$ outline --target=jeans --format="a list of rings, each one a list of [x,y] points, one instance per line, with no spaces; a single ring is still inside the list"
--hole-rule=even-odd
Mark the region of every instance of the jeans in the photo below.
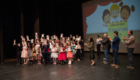
[[[112,58],[114,56],[112,55],[114,54],[110,53],[110,47],[108,50],[108,55],[109,53]]]
[[[119,58],[118,53],[118,49],[113,49],[113,54],[115,61],[115,65],[119,65]]]
[[[133,54],[134,48],[127,48],[129,61],[129,66],[131,66],[132,68],[133,64]]]
[[[106,57],[106,61],[109,62],[108,51],[108,49],[104,49],[104,53]]]
[[[100,55],[100,50],[101,44],[97,44],[97,55]]]

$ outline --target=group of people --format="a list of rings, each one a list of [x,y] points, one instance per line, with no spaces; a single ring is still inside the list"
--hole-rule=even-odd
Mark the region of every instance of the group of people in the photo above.
[[[111,64],[111,66],[115,66],[115,68],[119,68],[120,67],[119,64],[119,58],[118,54],[119,48],[120,39],[118,35],[118,31],[114,31],[114,38],[112,41],[111,37],[107,36],[107,34],[106,32],[103,36],[105,37],[101,38],[99,37],[101,36],[97,35],[97,40],[95,37],[95,39],[97,46],[97,55],[100,56],[100,51],[101,43],[104,50],[104,53],[106,57],[106,58],[103,59],[106,60],[102,62],[105,64],[108,64],[109,63],[109,59],[108,54],[112,54],[110,55],[114,58],[115,62],[114,60],[115,63]],[[127,34],[128,34],[129,38],[128,36],[128,40],[127,37],[124,37],[123,39],[127,47],[129,61],[129,65],[126,67],[132,69],[134,68],[133,63],[133,53],[135,45],[135,37],[133,35],[133,31],[131,30],[129,30]],[[92,61],[92,64],[90,65],[95,65],[95,60],[94,62],[95,57],[94,52],[94,42],[93,38],[89,38],[89,42],[88,44],[86,43],[83,45],[87,45],[88,49],[89,47],[90,53],[90,57]],[[112,48],[113,54],[110,53],[111,44],[112,42]]]
[[[16,44],[16,40],[14,40],[14,42],[13,46],[17,48],[17,63],[18,65],[24,63],[22,64],[26,64],[28,63],[32,64],[36,61],[37,61],[37,65],[41,65],[41,63],[47,64],[48,62],[48,64],[53,63],[55,66],[57,63],[64,64],[67,62],[69,63],[67,64],[73,64],[71,63],[75,60],[81,61],[79,60],[82,59],[83,55],[83,39],[82,41],[81,36],[76,35],[76,37],[71,35],[69,36],[71,37],[63,37],[63,34],[61,34],[60,39],[55,35],[51,36],[51,37],[48,35],[47,34],[45,39],[44,34],[42,34],[40,39],[39,40],[38,33],[35,33],[35,39],[36,40],[32,39],[30,41],[29,36],[25,36],[27,37],[25,39],[22,35],[21,38],[21,43]]]
[[[92,61],[91,65],[95,66],[95,54],[94,50],[95,46],[94,40],[96,41],[97,47],[97,55],[100,56],[100,51],[101,43],[104,50],[104,53],[106,57],[103,62],[104,64],[108,64],[109,63],[109,59],[108,54],[111,54],[115,61],[114,62],[116,63],[111,64],[111,66],[115,66],[115,68],[119,68],[119,58],[118,54],[119,48],[120,39],[118,35],[118,31],[114,31],[114,38],[112,41],[111,37],[107,36],[107,33],[105,33],[101,39],[99,35],[96,36],[98,37],[94,39],[90,37],[88,43],[84,43],[83,45],[83,39],[82,41],[81,36],[76,35],[76,37],[71,35],[69,36],[71,37],[63,37],[63,34],[61,34],[60,39],[55,35],[50,38],[48,34],[46,37],[46,40],[43,33],[42,36],[39,41],[38,35],[39,34],[35,33],[35,42],[34,39],[29,40],[29,36],[26,36],[26,40],[22,35],[21,37],[22,41],[22,45],[21,43],[16,44],[16,40],[14,40],[14,44],[13,44],[17,49],[17,64],[20,64],[22,59],[24,64],[27,64],[28,60],[32,63],[35,61],[33,60],[37,60],[37,65],[41,65],[41,63],[47,64],[52,62],[55,66],[59,61],[62,64],[66,64],[64,63],[68,62],[68,64],[72,64],[72,63],[76,58],[79,62],[84,55],[83,50],[84,52],[83,47],[84,45],[87,46],[90,52],[90,58]],[[129,65],[126,67],[132,69],[134,68],[133,63],[133,53],[135,45],[135,39],[133,35],[133,31],[129,29],[128,34],[128,40],[127,37],[125,37],[123,39],[127,47],[129,61]],[[113,54],[110,53],[111,44],[112,42],[112,48]]]

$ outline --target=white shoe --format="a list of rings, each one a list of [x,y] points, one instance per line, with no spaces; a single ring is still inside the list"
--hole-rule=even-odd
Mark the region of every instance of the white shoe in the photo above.
[[[71,65],[71,60],[70,63]]]
[[[70,64],[70,61],[68,61],[68,64]]]
[[[108,64],[110,62],[103,61],[104,64]]]
[[[103,58],[103,60],[106,60],[106,58]]]

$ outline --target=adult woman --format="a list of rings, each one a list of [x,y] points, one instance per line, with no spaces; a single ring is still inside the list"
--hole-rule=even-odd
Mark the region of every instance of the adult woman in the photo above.
[[[97,55],[100,56],[100,50],[101,44],[100,37],[101,36],[97,35],[97,40],[95,37],[95,39],[97,46]]]
[[[90,52],[90,58],[92,61],[92,65],[91,63],[92,66],[95,65],[95,60],[94,62],[95,57],[94,50],[94,43],[93,38],[89,38],[89,43],[87,44],[88,43],[83,44],[86,45],[88,48]]]

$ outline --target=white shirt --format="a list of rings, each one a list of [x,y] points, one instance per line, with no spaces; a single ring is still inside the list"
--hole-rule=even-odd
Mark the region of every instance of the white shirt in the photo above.
[[[98,39],[96,39],[96,42],[97,44],[101,44],[101,41]]]
[[[76,49],[81,49],[81,45],[76,45]]]
[[[48,43],[50,44],[50,49],[52,49],[53,48],[52,43]]]
[[[52,52],[56,52],[57,50],[56,46],[55,48],[52,48],[51,50]]]
[[[69,46],[68,45],[67,51],[71,51],[71,47]]]
[[[60,52],[63,52],[63,48],[61,46],[60,48]]]
[[[40,47],[40,45],[38,43],[35,47],[36,51],[36,54],[38,54],[38,47]]]

